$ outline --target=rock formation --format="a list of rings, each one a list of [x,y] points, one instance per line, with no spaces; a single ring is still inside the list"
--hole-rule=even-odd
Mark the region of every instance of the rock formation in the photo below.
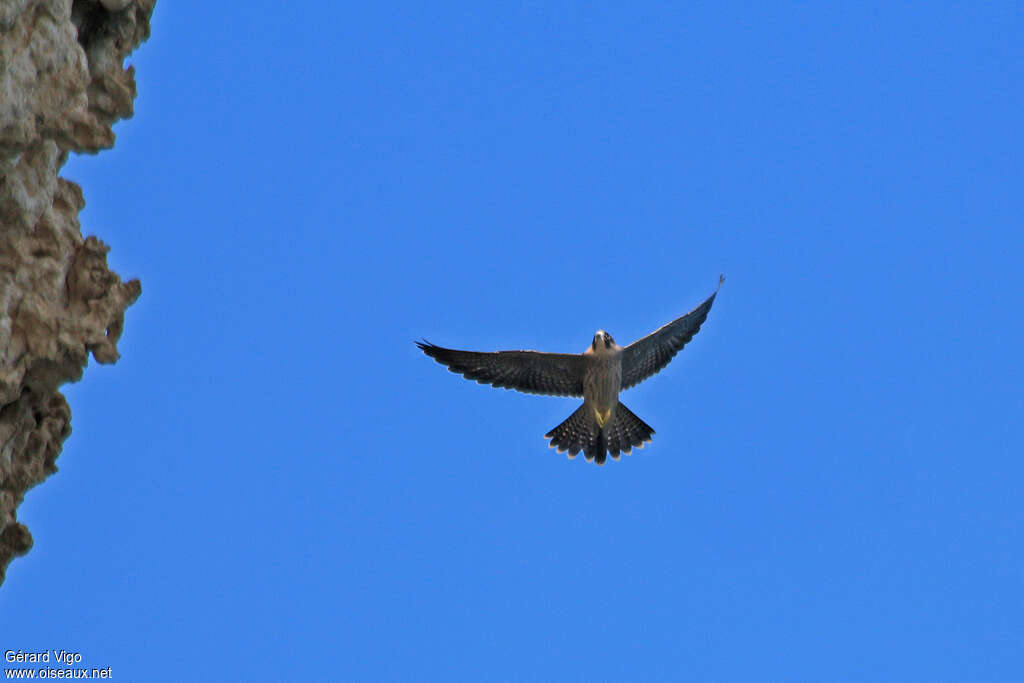
[[[55,461],[70,430],[70,410],[58,387],[81,378],[89,353],[100,363],[114,363],[119,357],[116,345],[123,329],[124,311],[142,292],[138,279],[125,283],[106,266],[107,245],[95,237],[83,238],[77,216],[85,204],[80,187],[57,175],[71,151],[94,153],[114,145],[113,122],[132,115],[135,93],[134,68],[123,69],[123,59],[149,35],[149,20],[156,0],[0,0],[0,583],[11,560],[29,550],[33,541],[27,528],[16,521],[16,511],[26,491],[56,471]]]

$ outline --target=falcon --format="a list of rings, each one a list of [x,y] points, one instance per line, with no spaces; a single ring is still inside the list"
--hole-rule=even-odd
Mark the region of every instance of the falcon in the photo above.
[[[455,372],[479,383],[533,394],[582,397],[584,402],[571,416],[544,436],[550,440],[549,446],[574,458],[582,451],[587,460],[603,466],[607,454],[617,461],[622,453],[630,454],[633,447],[642,447],[651,440],[654,430],[619,401],[619,393],[658,373],[697,334],[707,317],[725,276],[720,276],[718,287],[706,300],[690,312],[625,347],[618,346],[608,332],[597,330],[589,347],[582,354],[562,354],[523,350],[488,352],[465,351],[439,347],[424,340],[415,343],[424,353]]]

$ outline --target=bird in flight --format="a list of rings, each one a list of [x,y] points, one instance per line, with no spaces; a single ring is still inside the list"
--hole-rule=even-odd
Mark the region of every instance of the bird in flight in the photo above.
[[[606,331],[597,330],[589,347],[581,354],[559,354],[527,350],[486,352],[463,351],[436,346],[424,340],[416,343],[424,353],[455,372],[479,383],[534,394],[583,397],[583,403],[570,417],[545,435],[550,441],[549,446],[574,458],[582,450],[587,460],[603,466],[607,454],[617,461],[621,453],[629,454],[634,446],[642,448],[652,437],[654,430],[619,401],[618,394],[662,370],[671,360],[697,333],[706,319],[718,292],[717,287],[715,292],[692,311],[625,347],[620,347]],[[720,276],[718,288],[724,281],[724,276]]]

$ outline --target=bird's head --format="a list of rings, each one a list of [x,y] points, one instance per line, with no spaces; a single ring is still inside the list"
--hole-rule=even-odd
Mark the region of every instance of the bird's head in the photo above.
[[[595,334],[592,343],[591,350],[596,351],[613,349],[615,347],[615,343],[610,334],[602,330],[598,330]]]

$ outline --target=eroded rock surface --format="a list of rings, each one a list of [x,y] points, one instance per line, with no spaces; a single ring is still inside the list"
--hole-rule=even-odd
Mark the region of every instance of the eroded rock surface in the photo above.
[[[94,153],[114,145],[113,122],[132,115],[135,93],[134,68],[123,69],[124,58],[149,35],[149,22],[156,0],[0,0],[0,583],[11,560],[32,548],[30,531],[16,520],[16,511],[26,491],[57,470],[55,462],[70,431],[70,410],[58,387],[81,378],[90,353],[99,363],[113,363],[119,358],[116,345],[123,328],[125,309],[141,295],[139,280],[124,282],[106,266],[107,246],[95,237],[83,238],[77,215],[84,205],[81,188],[57,175],[71,151]]]

